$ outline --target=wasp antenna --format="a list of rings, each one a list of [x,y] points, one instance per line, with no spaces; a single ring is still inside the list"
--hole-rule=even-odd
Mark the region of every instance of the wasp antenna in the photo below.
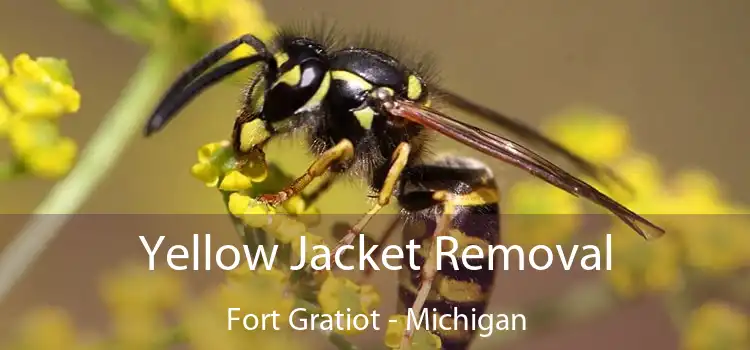
[[[191,101],[206,89],[212,86],[226,77],[248,66],[263,60],[263,57],[257,55],[240,58],[224,64],[199,77],[177,94],[174,94],[169,100],[165,100],[152,115],[143,132],[148,136],[164,127],[169,120]]]
[[[184,71],[180,75],[171,85],[150,117],[144,129],[144,135],[149,136],[164,127],[183,106],[206,88],[221,80],[225,77],[249,65],[262,60],[268,65],[267,74],[275,74],[277,69],[275,59],[269,52],[265,44],[255,36],[247,34],[226,43],[206,54],[195,63]],[[254,55],[238,59],[218,67],[205,76],[200,76],[213,65],[225,57],[233,50],[244,43],[258,52]]]

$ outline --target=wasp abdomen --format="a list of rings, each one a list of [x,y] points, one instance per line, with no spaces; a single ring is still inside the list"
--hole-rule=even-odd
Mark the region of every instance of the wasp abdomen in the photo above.
[[[423,278],[422,271],[437,236],[448,237],[441,240],[441,251],[448,254],[440,259],[438,271],[422,310],[414,316],[417,322],[421,316],[426,321],[421,326],[433,331],[441,337],[444,349],[465,349],[473,339],[476,327],[473,323],[486,310],[495,280],[494,272],[489,269],[488,246],[500,244],[499,194],[489,170],[473,160],[458,157],[444,159],[435,164],[413,167],[405,177],[399,199],[410,215],[404,230],[404,244],[413,239],[421,247],[414,261],[421,270],[411,270],[408,261],[404,261],[404,268],[401,273],[399,291],[399,310],[404,313],[414,303]],[[444,215],[451,215],[450,225],[446,232],[436,232],[440,220],[444,219]],[[462,252],[469,246],[474,246],[466,253],[476,256],[479,250],[485,252],[481,258],[464,258]],[[437,200],[442,196],[435,194],[446,194],[443,200]]]

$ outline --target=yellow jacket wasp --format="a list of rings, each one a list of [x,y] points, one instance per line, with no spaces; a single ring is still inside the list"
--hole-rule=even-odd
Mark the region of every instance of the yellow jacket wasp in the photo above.
[[[428,74],[398,60],[383,50],[364,45],[338,47],[324,36],[284,30],[280,32],[270,48],[252,35],[244,35],[213,50],[184,72],[171,86],[146,125],[145,132],[147,136],[161,129],[189,102],[207,88],[246,67],[261,63],[261,70],[245,91],[244,102],[233,127],[232,142],[237,155],[259,150],[269,139],[301,130],[308,136],[310,150],[317,158],[304,174],[279,193],[263,195],[260,199],[271,204],[277,204],[302,191],[316,178],[330,172],[352,174],[365,178],[377,196],[377,202],[340,242],[339,246],[351,243],[371,218],[395,196],[406,214],[418,217],[429,224],[422,238],[429,241],[454,229],[493,245],[499,242],[499,201],[492,174],[484,164],[466,157],[448,156],[437,159],[425,159],[424,145],[428,131],[437,132],[502,161],[509,163],[573,195],[583,197],[607,209],[646,239],[655,238],[665,234],[663,230],[538,154],[511,140],[459,121],[431,106],[438,101],[494,121],[519,137],[564,156],[586,174],[596,179],[615,178],[611,172],[588,162],[527,126],[430,83]],[[487,293],[475,293],[458,301],[438,290],[436,298],[429,295],[437,273],[431,266],[435,258],[429,254],[423,258],[424,269],[403,277],[399,295],[403,304],[412,306],[417,313],[424,307],[452,305],[465,314],[482,313],[487,303]],[[486,271],[457,271],[441,277],[448,280],[469,281],[484,291],[490,290],[495,277]],[[463,349],[471,342],[472,332],[454,334],[440,334],[445,349]],[[255,54],[211,67],[240,45],[247,45],[255,50]],[[468,216],[477,214],[490,219],[483,222],[468,220]],[[411,334],[406,333],[403,345],[408,344]]]

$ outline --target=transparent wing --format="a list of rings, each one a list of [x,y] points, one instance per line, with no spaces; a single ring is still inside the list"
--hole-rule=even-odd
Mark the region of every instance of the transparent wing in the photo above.
[[[663,229],[630,210],[608,196],[539,155],[519,144],[508,139],[467,124],[450,117],[439,111],[405,100],[398,99],[383,104],[383,108],[391,114],[425,126],[472,148],[522,169],[547,182],[576,196],[583,197],[609,210],[646,239],[651,239],[659,237],[666,233]]]
[[[583,158],[559,143],[553,140],[531,127],[519,121],[469,100],[455,93],[440,87],[432,87],[440,97],[440,100],[448,104],[465,112],[472,114],[497,125],[512,133],[520,139],[539,146],[543,147],[552,152],[562,156],[587,175],[600,182],[606,185],[605,178],[610,179],[628,191],[633,193],[632,187],[623,179],[610,169],[593,163]]]

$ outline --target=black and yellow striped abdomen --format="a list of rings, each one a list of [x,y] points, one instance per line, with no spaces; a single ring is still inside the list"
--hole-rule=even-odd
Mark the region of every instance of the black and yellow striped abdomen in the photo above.
[[[489,269],[488,247],[500,243],[500,221],[499,194],[492,177],[492,173],[477,162],[463,158],[451,158],[435,164],[421,167],[423,171],[411,172],[403,185],[404,190],[399,196],[401,204],[409,214],[404,230],[404,244],[412,240],[421,247],[413,260],[420,270],[410,270],[409,262],[404,260],[399,282],[399,312],[406,314],[415,301],[422,277],[421,273],[435,238],[439,221],[446,215],[452,216],[448,230],[442,235],[454,238],[442,242],[442,251],[447,252],[455,249],[456,262],[444,255],[423,308],[428,316],[429,328],[441,337],[444,349],[466,349],[474,337],[476,326],[472,322],[485,313],[495,280],[494,272]],[[468,246],[477,247],[468,251],[469,256],[476,256],[481,248],[484,258],[466,259],[470,269],[464,263],[461,252]],[[432,324],[440,315],[449,315],[441,327]],[[446,199],[429,201],[428,197],[442,197],[434,194],[445,194]]]

